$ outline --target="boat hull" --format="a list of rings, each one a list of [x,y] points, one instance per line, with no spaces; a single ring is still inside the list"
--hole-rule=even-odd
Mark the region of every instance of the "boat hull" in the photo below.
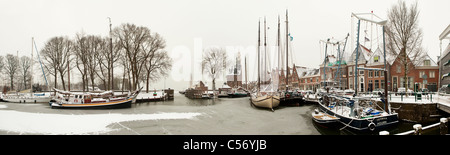
[[[50,102],[51,98],[50,97],[48,98],[4,98],[3,100],[4,102],[19,103],[46,103]]]
[[[274,96],[267,95],[263,96],[255,97],[251,98],[251,102],[254,106],[262,108],[267,108],[272,109],[278,106],[280,102],[280,98],[278,96]]]
[[[328,114],[331,115],[335,116],[339,118],[339,122],[345,126],[344,128],[348,128],[357,131],[379,131],[388,127],[394,124],[398,123],[398,114],[391,114],[384,116],[378,116],[370,118],[361,119],[348,117],[346,116],[341,115],[332,111],[328,108],[323,105],[323,104],[319,103],[320,107],[320,110],[323,111]]]
[[[64,104],[55,102],[51,102],[49,103],[52,109],[53,108],[72,109],[110,109],[127,108],[131,108],[131,105],[133,101],[133,98],[130,98],[125,100],[112,102],[102,103],[95,103],[77,104]]]
[[[233,98],[248,97],[248,94],[238,93],[231,93],[227,95],[229,96],[227,97]]]

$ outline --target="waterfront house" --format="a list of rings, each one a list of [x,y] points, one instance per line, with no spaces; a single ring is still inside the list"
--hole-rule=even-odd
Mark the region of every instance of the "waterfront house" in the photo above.
[[[444,87],[448,87],[450,84],[450,23],[445,30],[441,33],[439,37],[440,43],[440,49],[441,47],[440,55],[439,59],[437,63],[439,64],[439,78],[440,88]],[[442,52],[442,40],[446,40],[449,41],[446,47]],[[450,93],[450,89],[447,89],[446,92],[449,93]]]

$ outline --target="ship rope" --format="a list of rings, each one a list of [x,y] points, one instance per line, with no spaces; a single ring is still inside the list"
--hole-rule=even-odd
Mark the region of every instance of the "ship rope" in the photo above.
[[[350,125],[354,119],[350,119],[352,120],[342,128],[339,130],[342,130],[349,126],[350,126]]]

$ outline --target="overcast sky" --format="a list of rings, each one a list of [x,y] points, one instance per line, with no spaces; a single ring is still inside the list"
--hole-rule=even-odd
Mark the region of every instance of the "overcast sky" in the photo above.
[[[318,40],[325,40],[332,37],[342,40],[351,29],[351,13],[368,13],[372,11],[381,18],[387,19],[387,10],[398,1],[395,0],[254,0],[144,0],[0,0],[0,55],[4,56],[8,53],[15,54],[18,50],[19,56],[31,54],[31,37],[35,38],[38,48],[42,48],[47,40],[55,36],[66,36],[73,39],[76,33],[81,32],[97,35],[108,36],[109,24],[107,17],[111,17],[113,26],[117,26],[123,23],[131,23],[141,26],[146,26],[153,32],[159,33],[166,39],[167,45],[166,49],[174,59],[174,68],[167,80],[166,87],[179,88],[188,87],[176,82],[189,80],[190,68],[183,68],[183,63],[189,61],[185,52],[194,55],[202,49],[212,46],[241,50],[241,55],[249,57],[249,68],[255,67],[254,55],[257,42],[257,28],[258,20],[267,18],[268,29],[268,45],[274,46],[276,42],[276,27],[278,14],[281,16],[282,26],[282,35],[284,35],[285,12],[288,8],[290,33],[294,38],[291,43],[295,57],[293,62],[297,65],[313,68],[318,68],[323,56]],[[418,5],[420,10],[419,23],[424,35],[423,45],[434,60],[439,54],[440,47],[438,36],[450,23],[450,0],[419,0]],[[162,80],[153,86],[158,89],[162,88],[164,82]],[[407,0],[408,5],[416,1]]]

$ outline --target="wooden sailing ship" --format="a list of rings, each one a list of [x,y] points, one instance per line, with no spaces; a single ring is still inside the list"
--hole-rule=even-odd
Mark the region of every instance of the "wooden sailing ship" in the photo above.
[[[259,21],[258,28],[258,74],[257,91],[252,93],[250,96],[251,98],[250,97],[251,104],[257,107],[270,109],[274,112],[274,108],[279,106],[280,101],[280,97],[278,92],[272,90],[268,90],[266,86],[263,91],[261,91],[261,87],[260,60],[260,23]],[[264,21],[265,32],[266,30],[266,22]],[[266,40],[264,43],[265,47],[267,47]],[[263,74],[266,75],[266,73]]]
[[[55,98],[50,101],[49,104],[51,108],[92,108],[99,109],[122,108],[130,108],[132,103],[135,103],[137,95],[139,94],[142,88],[132,92],[127,93],[129,94],[116,95],[111,91],[106,91],[98,93],[86,92],[76,92],[64,91],[53,88],[56,92]]]

